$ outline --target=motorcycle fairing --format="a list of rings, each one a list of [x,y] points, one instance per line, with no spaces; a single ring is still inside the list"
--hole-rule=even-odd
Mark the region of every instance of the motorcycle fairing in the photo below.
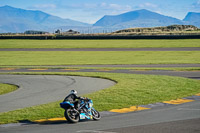
[[[71,103],[67,101],[68,102],[64,102],[60,103],[60,106],[65,109],[69,107],[69,106],[74,107],[74,104]]]
[[[92,115],[89,116],[84,113],[80,113],[80,118],[81,120],[86,119],[93,119]]]

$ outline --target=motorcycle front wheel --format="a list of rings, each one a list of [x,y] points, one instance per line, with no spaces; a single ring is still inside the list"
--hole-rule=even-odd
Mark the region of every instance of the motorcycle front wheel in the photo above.
[[[93,108],[92,108],[91,112],[94,120],[100,120],[101,117],[99,112]]]
[[[71,123],[75,123],[79,122],[80,119],[79,114],[79,113],[74,110],[70,108],[69,108],[65,110],[64,115],[67,120]]]

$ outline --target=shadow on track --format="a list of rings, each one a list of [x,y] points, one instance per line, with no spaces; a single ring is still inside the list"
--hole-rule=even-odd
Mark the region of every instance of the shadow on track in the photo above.
[[[66,120],[56,120],[54,121],[48,120],[40,122],[33,121],[27,120],[18,120],[19,123],[25,125],[37,124],[42,125],[50,125],[65,124],[73,124],[75,123],[71,123]],[[80,120],[79,123],[82,122],[90,121],[92,120]]]
[[[42,125],[53,124],[51,125],[60,124],[67,124],[65,123],[70,124],[68,121],[64,120],[50,121],[47,120],[42,122],[38,122],[27,120],[18,120],[19,123],[24,124],[29,124],[27,125],[32,124],[38,124]]]

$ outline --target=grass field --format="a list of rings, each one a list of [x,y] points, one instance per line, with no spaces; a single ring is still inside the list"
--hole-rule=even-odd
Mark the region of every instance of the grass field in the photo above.
[[[101,111],[121,108],[128,107],[132,105],[147,105],[145,104],[160,102],[168,100],[180,98],[196,94],[200,92],[200,86],[199,81],[183,78],[177,77],[163,76],[143,75],[125,74],[103,73],[36,73],[38,74],[42,74],[65,75],[75,75],[100,77],[114,80],[118,82],[116,85],[109,88],[90,94],[84,95],[94,100],[95,108]],[[22,109],[8,112],[4,113],[0,113],[0,124],[6,123],[17,122],[24,120],[29,120],[29,121],[47,118],[59,117],[63,117],[64,110],[59,107],[59,104],[61,101],[51,103]],[[27,73],[20,73],[23,74],[29,74]],[[37,74],[35,73],[28,73],[31,74]]]
[[[13,51],[9,52],[5,51],[1,51],[0,54],[0,65],[67,65],[76,64],[74,65],[83,64],[183,64],[200,63],[200,52],[198,51],[178,51],[180,52],[174,51],[105,51],[72,51],[74,52],[68,51],[50,51],[52,52],[46,51]]]
[[[0,48],[130,48],[157,47],[200,47],[200,39],[179,39],[177,40],[0,40]]]
[[[4,84],[0,83],[0,95],[8,93],[16,90],[17,88],[18,87],[14,85]]]
[[[44,74],[67,75],[75,75],[101,77],[111,79],[118,82],[116,85],[110,88],[86,95],[94,100],[95,107],[100,111],[126,107],[134,105],[139,105],[165,101],[189,96],[200,92],[200,81],[176,77],[163,76],[143,75],[104,73],[28,73],[31,74]],[[33,67],[36,65],[69,65],[76,64],[74,65],[83,64],[191,64],[200,63],[200,51],[94,51],[96,52],[88,51],[0,51],[0,67],[9,66],[16,66],[14,67],[22,66]],[[131,48],[154,47],[200,47],[200,39],[185,39],[183,40],[0,40],[0,48]],[[17,122],[21,120],[33,120],[56,117],[63,117],[63,111],[59,106],[60,101],[56,101],[53,103],[46,104],[18,110],[4,113],[0,113],[0,124],[6,123]],[[199,68],[181,68],[184,70],[199,70]],[[177,70],[182,70],[179,68],[158,68],[166,70],[170,69]],[[138,69],[148,70],[153,68],[138,68]],[[101,69],[115,69],[113,68],[98,68]],[[27,73],[16,73],[19,74],[29,74]],[[131,69],[129,68],[120,68],[123,69]]]

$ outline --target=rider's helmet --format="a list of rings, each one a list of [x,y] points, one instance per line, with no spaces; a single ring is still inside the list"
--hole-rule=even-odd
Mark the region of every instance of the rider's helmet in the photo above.
[[[70,94],[71,92],[71,94],[75,94],[76,96],[77,92],[76,90],[71,90]]]

